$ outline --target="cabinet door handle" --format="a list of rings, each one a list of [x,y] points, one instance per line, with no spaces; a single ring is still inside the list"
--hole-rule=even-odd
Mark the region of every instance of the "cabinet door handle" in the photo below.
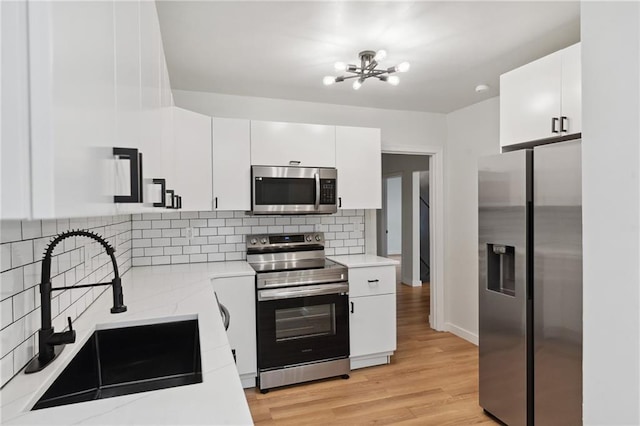
[[[564,116],[561,116],[560,119],[560,132],[568,132],[568,128],[565,126],[568,122],[568,117]]]
[[[142,202],[142,189],[143,185],[142,180],[142,154],[136,148],[131,148],[113,147],[113,155],[119,159],[129,161],[129,166],[130,188],[129,195],[114,195],[114,203],[138,203]]]
[[[154,202],[153,205],[155,207],[166,207],[166,180],[163,178],[154,178],[152,181],[153,184],[159,184],[161,187],[161,201],[159,202]]]
[[[170,196],[171,203],[170,205],[166,205],[166,208],[170,209],[174,209],[176,208],[175,201],[175,191],[173,190],[166,190],[165,193],[165,198],[167,194],[168,195]]]
[[[301,161],[294,160],[290,160],[292,161],[289,161],[289,165],[294,165],[292,166],[300,165],[301,163]]]
[[[353,314],[354,312],[354,302],[352,301],[350,302],[351,308],[350,312]]]
[[[218,207],[218,197],[214,197],[214,209],[217,209]]]
[[[368,283],[375,283],[379,282],[379,279],[375,279],[371,280],[368,280]]]
[[[559,120],[557,117],[553,117],[552,120],[552,124],[551,129],[552,133],[559,133],[558,128],[557,130],[557,125]]]
[[[338,206],[340,209],[342,205],[341,201],[341,197],[338,197]]]

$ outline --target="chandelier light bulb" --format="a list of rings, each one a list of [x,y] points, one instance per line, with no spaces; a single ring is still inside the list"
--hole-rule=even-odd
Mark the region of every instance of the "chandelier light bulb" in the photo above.
[[[410,68],[410,63],[405,61],[399,64],[395,67],[397,72],[407,72]]]
[[[375,55],[373,59],[377,62],[382,60],[387,57],[387,52],[384,50],[378,50]]]
[[[338,71],[345,71],[347,68],[347,64],[346,64],[343,62],[336,62],[334,65],[335,70]]]
[[[325,76],[323,79],[323,84],[328,86],[333,84],[336,82],[336,78],[333,76]]]
[[[396,86],[399,84],[400,80],[398,76],[389,76],[387,80],[388,83],[394,86]]]
[[[358,79],[354,81],[353,85],[353,89],[356,90],[360,89],[360,88],[362,85],[363,80],[362,79]]]

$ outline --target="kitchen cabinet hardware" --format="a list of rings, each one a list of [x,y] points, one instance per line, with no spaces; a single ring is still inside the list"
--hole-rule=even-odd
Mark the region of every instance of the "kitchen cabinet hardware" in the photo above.
[[[161,198],[160,196],[161,200],[160,202],[155,202],[153,203],[153,207],[166,207],[166,194],[165,196],[166,190],[166,180],[163,178],[156,178],[152,179],[152,184],[157,184],[161,186],[161,192],[160,190]]]
[[[138,203],[142,202],[142,154],[137,149],[133,148],[113,147],[113,155],[120,160],[129,160],[129,165],[130,187],[129,195],[114,195],[114,203]]]
[[[342,207],[342,203],[341,198],[343,197],[338,197],[338,207],[340,208]]]
[[[559,133],[559,129],[558,131],[557,126],[559,119],[556,117],[552,117],[551,132],[554,133]]]
[[[289,165],[296,166],[301,164],[301,162],[300,161],[292,160],[290,162],[289,160]]]
[[[218,207],[218,197],[215,197],[214,200],[214,209],[217,209]]]
[[[561,116],[560,119],[560,132],[568,132],[568,129],[566,125],[568,122],[568,117],[566,116]]]
[[[368,283],[378,283],[379,281],[379,279],[375,279],[371,280],[368,280]]]
[[[166,200],[165,203],[165,205],[167,209],[174,209],[176,208],[175,201],[175,191],[170,189],[166,190],[165,193],[165,201],[167,194],[171,203],[170,205],[167,205]]]
[[[354,312],[354,302],[352,301],[350,302],[351,308],[350,312],[353,314]]]

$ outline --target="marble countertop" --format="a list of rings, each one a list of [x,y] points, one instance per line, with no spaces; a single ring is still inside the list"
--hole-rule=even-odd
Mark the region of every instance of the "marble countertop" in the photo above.
[[[393,259],[367,254],[357,254],[353,255],[345,255],[327,256],[327,258],[335,262],[350,268],[372,267],[379,266],[397,265],[400,263]]]
[[[41,372],[27,375],[21,372],[0,391],[1,421],[3,425],[15,424],[44,425],[81,424],[93,425],[170,424],[204,424],[245,425],[253,423],[216,302],[210,279],[219,277],[254,275],[254,270],[244,261],[141,267],[132,268],[123,278],[124,301],[128,308],[127,313],[111,314],[112,293],[109,288],[74,323],[76,342],[66,346],[57,359]],[[194,384],[32,411],[30,409],[96,329],[145,324],[195,318],[199,321],[203,382]]]

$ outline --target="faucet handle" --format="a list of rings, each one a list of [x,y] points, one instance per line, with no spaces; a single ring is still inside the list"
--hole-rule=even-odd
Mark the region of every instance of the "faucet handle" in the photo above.
[[[70,317],[69,315],[68,317],[68,325],[69,331],[73,331],[72,322],[71,318]]]

